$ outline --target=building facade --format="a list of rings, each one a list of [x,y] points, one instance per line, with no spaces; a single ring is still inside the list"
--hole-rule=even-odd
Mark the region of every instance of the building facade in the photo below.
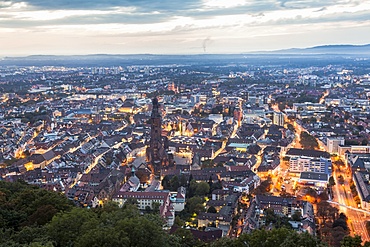
[[[328,136],[327,141],[328,152],[332,154],[338,154],[339,152],[339,146],[344,144],[345,141],[343,137],[332,137],[334,138],[329,137]]]
[[[151,209],[152,211],[155,207],[159,206],[159,212],[161,216],[165,219],[168,226],[172,226],[174,222],[175,213],[175,209],[171,203],[171,197],[170,192],[163,191],[147,192],[128,192],[120,191],[114,195],[112,199],[115,202],[121,207],[129,200],[135,200],[139,209],[142,210]]]
[[[280,126],[284,126],[284,114],[280,112],[274,112],[273,115],[273,124]]]
[[[302,156],[300,157],[291,157],[289,161],[290,169],[291,172],[298,172],[296,173],[305,172],[310,172],[323,173],[327,174],[331,177],[332,169],[332,164],[330,159],[322,158],[314,158]]]

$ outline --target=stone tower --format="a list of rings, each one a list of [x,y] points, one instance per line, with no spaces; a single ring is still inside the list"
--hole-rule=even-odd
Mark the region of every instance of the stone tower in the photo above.
[[[160,172],[163,166],[167,165],[167,156],[165,150],[163,139],[161,135],[161,126],[162,120],[161,115],[159,111],[159,106],[158,99],[154,98],[152,101],[153,106],[152,110],[151,119],[150,121],[151,125],[150,139],[146,154],[147,154],[147,160],[152,171],[156,177],[160,177]]]

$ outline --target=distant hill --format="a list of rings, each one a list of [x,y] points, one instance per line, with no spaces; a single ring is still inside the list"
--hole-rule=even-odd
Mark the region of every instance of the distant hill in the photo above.
[[[301,63],[310,64],[327,63],[336,63],[349,59],[347,58],[355,59],[358,57],[370,57],[370,44],[365,45],[330,45],[318,46],[307,48],[296,48],[281,50],[271,51],[249,52],[237,54],[213,54],[175,55],[143,54],[102,54],[80,55],[35,55],[23,57],[8,57],[0,58],[0,66],[70,66],[74,67],[81,66],[117,66],[140,65],[164,65],[175,64],[198,65],[228,64],[235,63],[248,63],[257,65],[294,63],[303,64]]]
[[[343,55],[347,54],[350,55],[370,55],[370,44],[367,44],[363,45],[328,45],[316,46],[308,48],[295,48],[272,51],[262,52],[260,53],[269,54],[321,54],[319,55],[329,54],[334,55],[332,54]],[[258,53],[260,52],[255,52]]]
[[[209,54],[187,55],[168,55],[146,54],[92,54],[90,55],[34,55],[23,57],[5,57],[0,60],[0,66],[42,66],[46,65],[53,66],[117,66],[140,65],[157,65],[180,64],[208,64],[217,63],[221,60],[227,62],[231,62],[245,58],[243,54]]]

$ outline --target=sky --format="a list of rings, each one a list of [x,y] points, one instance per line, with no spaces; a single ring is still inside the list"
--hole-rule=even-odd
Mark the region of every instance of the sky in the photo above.
[[[300,48],[331,44],[354,44],[358,45],[370,43],[370,0],[171,0],[9,0],[0,0],[0,56],[47,55],[113,54],[204,54],[241,53],[255,51],[265,51],[292,48]]]

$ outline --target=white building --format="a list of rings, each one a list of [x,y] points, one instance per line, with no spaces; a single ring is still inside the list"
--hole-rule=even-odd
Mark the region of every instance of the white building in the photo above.
[[[205,95],[198,94],[194,95],[191,95],[190,98],[192,104],[196,104],[199,103],[205,105],[207,102],[207,96]]]
[[[273,115],[273,124],[280,126],[284,126],[284,114],[280,112],[274,112]]]
[[[140,210],[146,210],[147,208],[154,209],[155,204],[159,205],[159,212],[161,216],[165,219],[169,227],[173,225],[175,216],[175,211],[173,206],[170,200],[170,192],[163,191],[147,192],[126,192],[120,191],[113,196],[112,200],[117,203],[121,208],[128,199],[135,200],[137,201],[137,205]]]
[[[170,192],[171,194],[170,201],[171,199],[171,204],[173,205],[175,212],[179,212],[183,210],[185,205],[186,188],[184,187],[180,187],[177,192]]]
[[[324,173],[329,175],[330,177],[332,170],[332,164],[330,159],[320,158],[313,158],[301,156],[302,157],[291,157],[289,163],[291,172],[296,172],[298,173],[305,172]]]
[[[370,152],[370,146],[339,146],[338,151],[338,152],[341,157],[345,157],[347,150],[350,153],[365,154],[369,154]]]
[[[327,141],[328,152],[332,154],[338,154],[339,152],[339,145],[344,145],[345,141],[344,137],[329,137],[328,136]]]
[[[326,106],[324,104],[316,103],[306,102],[304,103],[293,103],[293,110],[296,111],[324,111],[326,110]]]
[[[220,124],[223,120],[223,115],[221,114],[210,114],[208,117],[209,120],[213,120],[215,123]]]

